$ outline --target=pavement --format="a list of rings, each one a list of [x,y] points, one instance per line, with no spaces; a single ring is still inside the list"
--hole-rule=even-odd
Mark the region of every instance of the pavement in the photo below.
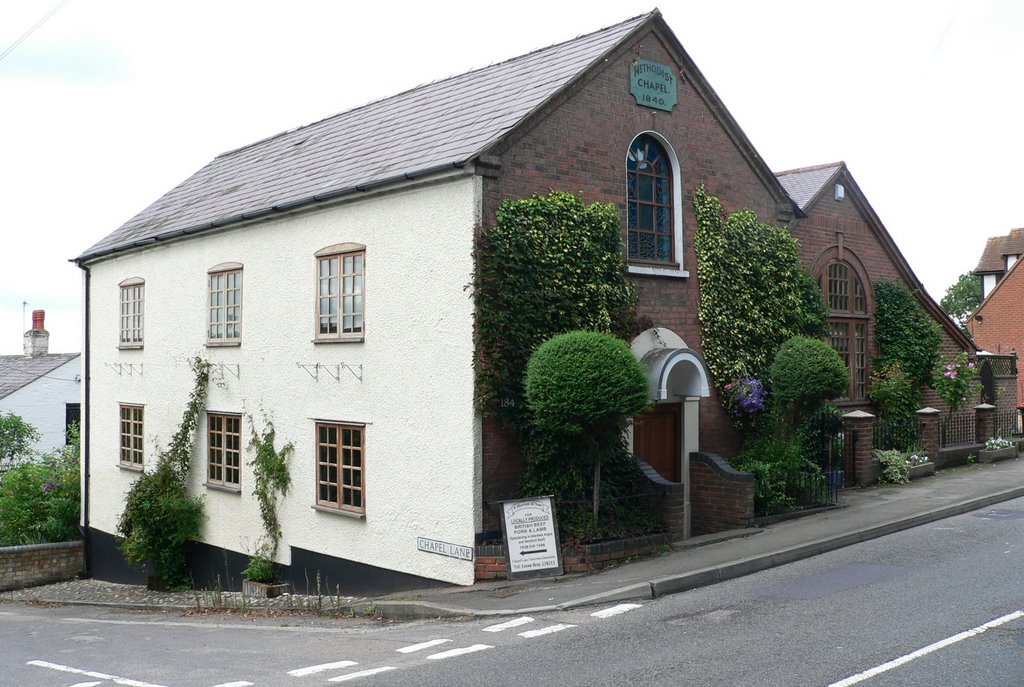
[[[404,592],[376,598],[287,594],[268,600],[223,591],[153,592],[141,586],[118,584],[91,579],[74,580],[0,594],[0,602],[92,605],[156,611],[194,611],[227,610],[277,612],[313,612],[329,615],[375,615],[397,619],[455,617],[491,617],[561,610],[581,606],[648,600],[742,576],[974,510],[988,508],[1024,495],[1024,458],[995,463],[948,468],[905,485],[883,485],[842,490],[837,508],[760,527],[690,538],[676,542],[669,551],[592,573],[518,581],[495,581]]]

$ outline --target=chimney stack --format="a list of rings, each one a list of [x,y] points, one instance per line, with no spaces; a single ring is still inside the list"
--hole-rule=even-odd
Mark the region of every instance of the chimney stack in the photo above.
[[[32,329],[24,333],[24,355],[27,357],[36,357],[48,354],[48,346],[49,334],[44,328],[45,311],[40,309],[32,311]]]

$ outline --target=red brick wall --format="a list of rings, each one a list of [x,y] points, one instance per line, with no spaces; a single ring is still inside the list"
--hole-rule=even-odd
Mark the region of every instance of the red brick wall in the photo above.
[[[691,454],[690,467],[691,489],[691,534],[697,536],[732,529],[750,527],[754,518],[754,475],[736,471],[717,455],[701,452]]]
[[[983,349],[992,353],[1005,354],[1024,351],[1024,311],[1021,306],[1024,302],[1024,272],[1020,269],[1013,269],[978,311],[968,325],[973,334],[975,343]],[[1018,375],[1015,399],[1017,403],[1024,402],[1024,380]],[[982,322],[976,321],[980,314]]]
[[[671,113],[639,108],[629,90],[628,67],[639,51],[640,58],[681,67],[656,34],[647,34],[612,57],[606,65],[528,122],[517,136],[491,152],[501,161],[498,176],[484,179],[484,229],[492,225],[500,200],[547,193],[550,189],[582,193],[585,202],[603,201],[617,204],[625,227],[625,163],[627,148],[635,136],[646,130],[656,130],[671,144],[679,159],[682,194],[684,256],[683,265],[690,275],[687,279],[636,277],[640,316],[650,318],[654,325],[669,328],[682,337],[690,347],[700,350],[701,338],[696,309],[697,288],[696,259],[692,245],[696,224],[692,208],[693,191],[702,183],[720,199],[728,212],[750,207],[768,221],[775,221],[777,199],[752,169],[723,124],[691,83],[691,74],[684,69],[679,82],[679,102]],[[490,423],[485,423],[483,473],[484,501],[495,501],[498,495],[514,492],[516,476],[505,453],[509,440]],[[731,454],[739,447],[735,431],[715,398],[701,401],[702,448]]]
[[[75,579],[79,572],[84,571],[84,546],[82,541],[9,547],[0,548],[0,591],[4,591],[29,587],[60,581]]]

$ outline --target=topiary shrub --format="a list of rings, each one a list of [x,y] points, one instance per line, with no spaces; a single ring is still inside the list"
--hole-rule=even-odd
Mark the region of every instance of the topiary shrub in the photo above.
[[[826,401],[841,396],[847,391],[849,375],[846,365],[835,351],[822,340],[798,336],[791,338],[782,344],[773,361],[770,372],[773,393],[776,401],[787,408],[794,424],[807,417]]]
[[[621,442],[621,434],[631,416],[647,407],[649,402],[646,373],[642,365],[624,342],[612,336],[595,332],[577,331],[553,337],[540,346],[530,358],[526,375],[526,399],[532,421],[530,435],[541,445],[571,447],[568,457],[578,475],[582,475],[584,465],[593,465],[592,517],[598,519],[600,498],[600,471],[602,451]]]
[[[608,428],[622,430],[628,417],[645,408],[649,404],[646,371],[625,342],[612,336],[596,332],[578,331],[553,337],[540,346],[530,359],[526,376],[526,394],[528,406],[533,414],[533,426],[555,433],[578,435]]]

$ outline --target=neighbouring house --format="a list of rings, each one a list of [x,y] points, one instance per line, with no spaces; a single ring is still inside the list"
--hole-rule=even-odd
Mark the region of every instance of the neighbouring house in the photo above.
[[[995,354],[1016,354],[1024,349],[1024,332],[1019,313],[1020,307],[1024,300],[1024,272],[1020,268],[1020,256],[1024,254],[1024,229],[1012,229],[1009,235],[989,238],[978,264],[974,271],[981,283],[982,301],[965,323],[976,345],[987,352]],[[1014,400],[1017,404],[1024,404],[1024,386],[1018,378]]]
[[[292,486],[281,507],[282,539],[277,561],[298,584],[318,572],[348,593],[474,580],[474,562],[459,553],[490,538],[498,528],[497,503],[514,496],[524,464],[512,433],[474,408],[474,305],[466,288],[474,273],[473,247],[503,200],[563,189],[619,207],[627,265],[638,295],[638,314],[653,324],[631,342],[647,367],[655,410],[630,438],[665,479],[690,485],[690,456],[735,452],[739,439],[702,362],[692,196],[701,183],[731,211],[751,207],[763,221],[788,224],[803,243],[807,265],[826,286],[840,280],[867,293],[875,279],[893,279],[920,291],[919,283],[842,164],[774,175],[656,10],[579,38],[393,96],[223,154],[75,259],[85,273],[87,300],[86,522],[91,573],[101,578],[139,581],[144,575],[124,562],[116,547],[117,522],[128,487],[175,431],[192,384],[188,359],[198,354],[212,362],[215,379],[200,426],[191,490],[204,495],[207,517],[192,567],[197,583],[238,573],[261,528],[245,447],[252,432],[272,417],[279,442],[293,442]],[[833,307],[833,343],[854,363],[850,403],[861,406],[872,351],[870,295],[860,307]],[[971,349],[963,335],[944,325],[948,350]],[[851,191],[841,202],[831,195],[840,184]],[[923,305],[935,315],[937,306],[920,290]],[[720,467],[698,466],[709,480]]]
[[[982,301],[988,297],[1002,279],[1013,267],[1024,252],[1024,228],[1011,229],[1008,235],[989,238],[974,272],[979,277]]]
[[[49,452],[66,444],[68,427],[80,421],[81,395],[81,353],[49,353],[49,334],[45,328],[45,310],[34,310],[32,314],[32,328],[24,334],[24,355],[0,355],[0,414],[14,413],[38,430],[39,438],[33,448],[40,452]]]

